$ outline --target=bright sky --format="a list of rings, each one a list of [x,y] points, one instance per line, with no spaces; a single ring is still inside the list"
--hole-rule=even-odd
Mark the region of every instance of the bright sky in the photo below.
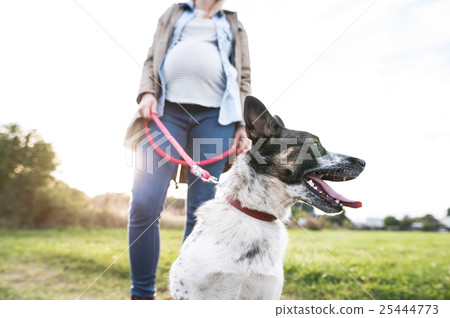
[[[364,206],[357,210],[348,209],[348,215],[357,221],[372,217],[434,214],[441,218],[450,206],[449,180],[450,134],[450,1],[414,0],[378,1],[361,17],[374,0],[316,1],[283,0],[273,1],[227,0],[225,8],[237,11],[249,35],[252,72],[253,94],[270,107],[271,113],[280,115],[288,128],[308,131],[321,137],[322,143],[329,150],[359,157],[367,160],[367,168],[360,178],[347,183],[332,184],[334,188],[349,198],[361,200]],[[52,142],[61,164],[56,176],[69,184],[92,195],[108,192],[130,192],[133,170],[127,163],[125,150],[121,145],[125,130],[136,108],[135,100],[140,78],[142,64],[152,40],[158,18],[173,1],[50,0],[38,1],[4,1],[0,3],[1,50],[0,55],[0,125],[15,122],[28,129],[36,128],[47,141]]]

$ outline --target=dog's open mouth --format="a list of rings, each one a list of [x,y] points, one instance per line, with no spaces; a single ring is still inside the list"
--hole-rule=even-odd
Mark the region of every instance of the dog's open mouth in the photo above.
[[[335,181],[347,181],[353,179],[357,177],[345,176],[338,176],[334,174],[328,174],[325,172],[315,172],[309,174],[305,176],[305,183],[308,188],[314,193],[322,198],[326,201],[331,205],[338,205],[342,207],[344,206],[354,208],[358,208],[362,207],[362,203],[358,201],[351,200],[346,198],[342,195],[333,190],[324,180]]]

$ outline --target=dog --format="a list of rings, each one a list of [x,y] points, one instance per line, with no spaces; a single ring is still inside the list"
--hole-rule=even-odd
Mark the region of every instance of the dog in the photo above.
[[[328,152],[322,145],[318,137],[307,132],[287,129],[279,117],[271,115],[262,102],[252,96],[247,96],[244,103],[244,117],[247,135],[252,140],[253,148],[238,157],[226,180],[220,184],[218,190],[223,195],[205,203],[196,210],[197,222],[193,231],[183,244],[179,255],[171,268],[169,277],[171,294],[174,299],[280,299],[284,280],[283,259],[288,239],[284,223],[290,218],[290,206],[300,200],[305,202],[327,213],[341,213],[344,206],[355,208],[362,206],[360,202],[347,199],[333,190],[324,180],[335,181],[347,181],[355,178],[364,170],[365,162],[360,159],[340,154]]]

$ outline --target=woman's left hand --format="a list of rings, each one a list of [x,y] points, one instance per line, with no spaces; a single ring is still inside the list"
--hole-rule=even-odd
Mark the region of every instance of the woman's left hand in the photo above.
[[[237,154],[238,154],[242,153],[251,148],[251,143],[250,139],[248,139],[245,128],[241,127],[236,130],[234,137],[235,140],[232,146],[233,147],[237,147]]]

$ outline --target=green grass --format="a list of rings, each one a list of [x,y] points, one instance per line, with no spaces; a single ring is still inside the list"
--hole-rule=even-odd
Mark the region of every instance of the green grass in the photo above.
[[[120,256],[127,246],[127,231],[123,229],[105,229],[97,230],[72,229],[68,230],[22,231],[0,230],[0,299],[75,299],[116,259]],[[450,234],[408,232],[319,231],[310,234],[366,289],[377,299],[450,299]],[[290,240],[285,263],[285,285],[282,298],[289,299],[365,299],[369,298],[365,291],[355,283],[311,237],[301,230],[290,230]],[[129,299],[129,254],[125,252],[83,295],[80,299]],[[182,235],[181,230],[163,230],[161,254],[157,285],[159,298],[168,300],[168,273],[171,264],[177,255]]]

